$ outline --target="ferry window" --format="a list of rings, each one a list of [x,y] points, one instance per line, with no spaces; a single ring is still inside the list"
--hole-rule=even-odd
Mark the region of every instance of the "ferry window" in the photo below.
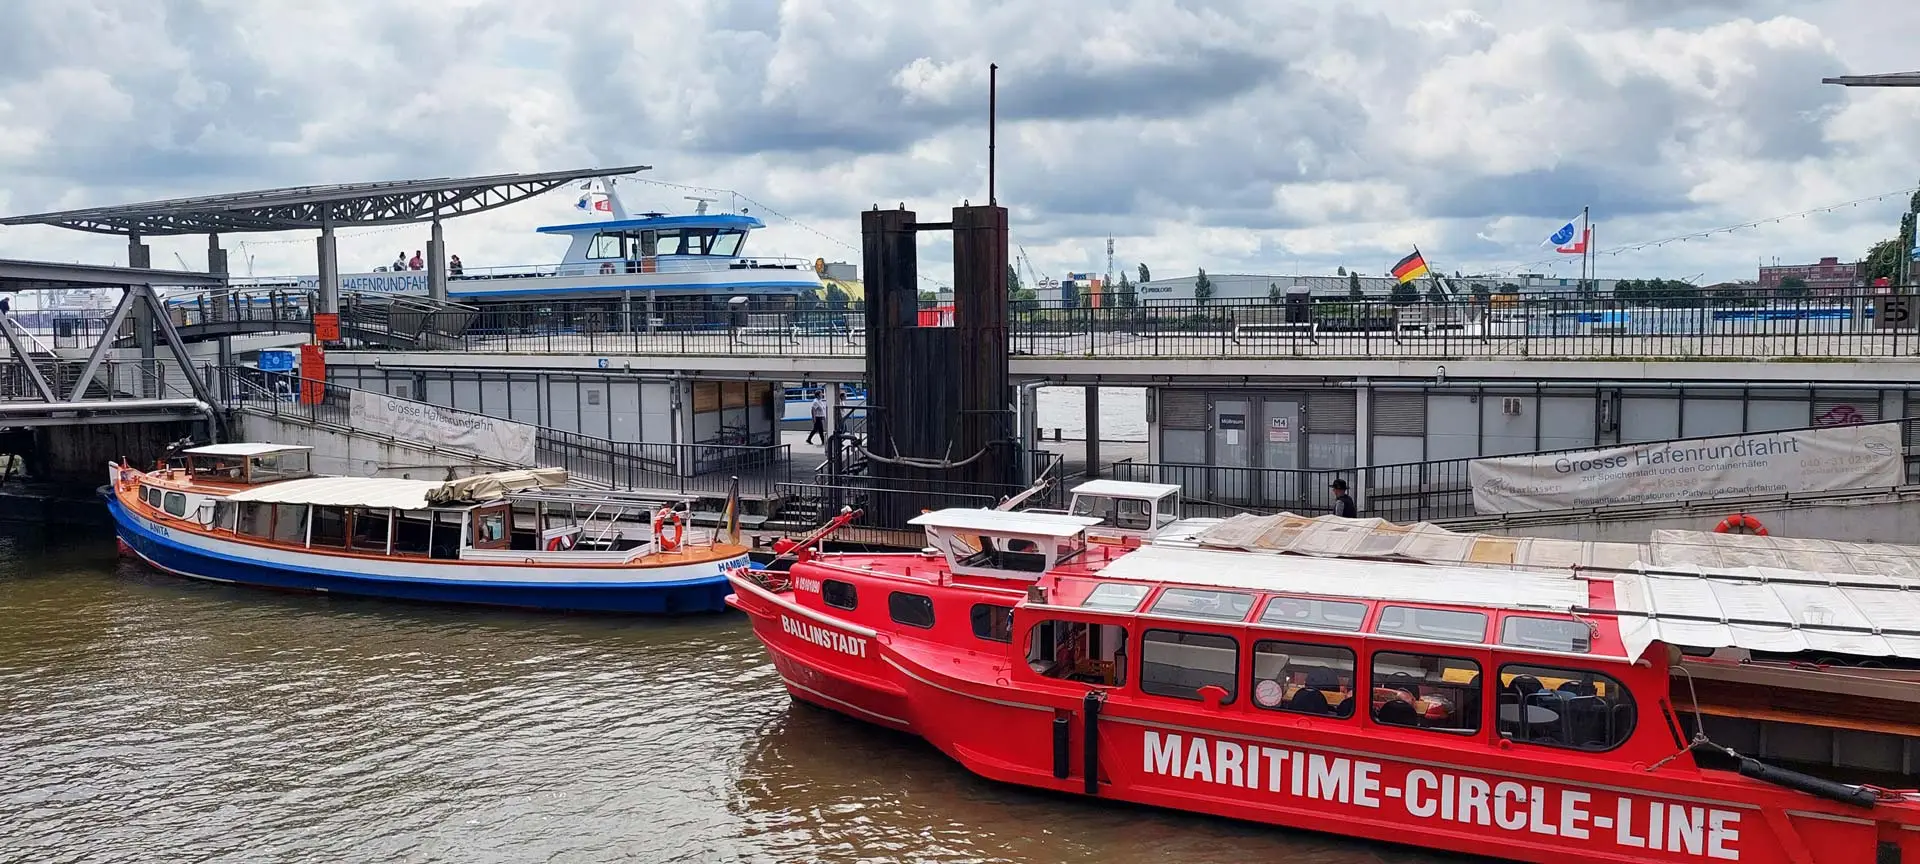
[[[165,493],[163,509],[169,516],[184,517],[187,512],[186,499],[183,493],[170,491]]]
[[[1375,633],[1402,635],[1420,638],[1479,644],[1484,641],[1489,617],[1484,613],[1398,606],[1388,606],[1383,608]]]
[[[296,504],[273,504],[274,510],[272,537],[277,541],[294,544],[304,544],[307,539],[307,506]]]
[[[1259,640],[1253,648],[1254,704],[1261,708],[1343,718],[1352,718],[1357,700],[1355,682],[1356,658],[1351,650],[1334,646],[1273,640]]]
[[[993,604],[974,604],[970,614],[973,632],[976,637],[984,640],[1008,643],[1012,642],[1012,608]]]
[[[1372,718],[1376,723],[1452,732],[1477,732],[1480,727],[1482,699],[1481,668],[1470,659],[1380,651],[1374,655],[1370,698]]]
[[[1079,605],[1083,608],[1111,611],[1131,612],[1137,608],[1141,601],[1149,592],[1148,586],[1123,583],[1103,583],[1093,589]]]
[[[1106,686],[1121,686],[1125,684],[1127,660],[1127,632],[1122,626],[1075,621],[1045,620],[1035,625],[1030,634],[1027,659],[1030,669],[1045,677]]]
[[[233,502],[223,501],[215,501],[214,506],[214,515],[212,527],[216,529],[237,530],[236,523],[236,512],[240,505]]]
[[[163,496],[163,491],[157,487],[149,486],[143,488],[143,495],[146,505],[160,510]]]
[[[1253,608],[1254,596],[1248,593],[1199,589],[1169,588],[1163,590],[1149,610],[1154,613],[1231,621],[1243,621]]]
[[[715,238],[711,254],[718,256],[736,256],[745,233],[736,231],[726,231],[721,233]]]
[[[272,505],[249,502],[238,504],[239,514],[236,533],[246,536],[264,539],[272,536]]]
[[[1140,684],[1143,692],[1156,695],[1198,700],[1200,687],[1219,685],[1228,694],[1221,704],[1230,704],[1237,694],[1237,641],[1229,636],[1157,629],[1150,629],[1143,634],[1142,661]]]
[[[1289,627],[1358,632],[1362,627],[1367,610],[1366,603],[1277,596],[1271,598],[1257,623]]]
[[[1099,518],[1107,524],[1117,528],[1135,530],[1146,530],[1153,528],[1153,515],[1150,508],[1153,502],[1134,499],[1117,499],[1109,496],[1091,495],[1076,495],[1072,501],[1071,510],[1072,515]]]
[[[351,546],[356,549],[383,552],[387,549],[390,530],[389,511],[363,508],[353,510]]]
[[[657,255],[672,255],[683,254],[682,247],[682,239],[678,231],[660,231],[657,236]]]
[[[709,254],[714,234],[714,229],[691,229],[684,229],[682,233],[686,237],[685,244],[687,254],[693,254],[704,255]]]
[[[896,591],[889,594],[888,600],[889,614],[894,622],[909,626],[925,629],[931,628],[934,624],[934,611],[931,599],[924,595]]]
[[[1625,742],[1634,731],[1636,706],[1626,688],[1611,676],[1591,671],[1528,665],[1510,664],[1500,667],[1497,716],[1497,728],[1502,737],[1534,744],[1592,751],[1610,750]]]
[[[854,610],[857,606],[857,590],[854,584],[843,581],[830,579],[822,580],[821,594],[823,602],[828,606],[845,610]]]
[[[1500,643],[1509,646],[1567,653],[1590,653],[1592,633],[1586,623],[1576,620],[1514,616],[1503,620]]]
[[[243,479],[242,458],[199,455],[189,457],[190,472],[195,478],[213,481],[239,482]]]
[[[310,545],[314,547],[344,547],[346,543],[346,512],[344,508],[315,506],[312,510],[312,525]]]
[[[417,512],[396,514],[394,525],[392,551],[397,554],[408,554],[425,555],[430,553],[433,529],[432,514]]]
[[[264,455],[253,459],[249,473],[250,482],[258,483],[267,481],[303,477],[309,474],[309,453],[303,450]]]
[[[623,249],[623,235],[603,233],[594,235],[586,257],[593,259],[616,259],[625,257]]]

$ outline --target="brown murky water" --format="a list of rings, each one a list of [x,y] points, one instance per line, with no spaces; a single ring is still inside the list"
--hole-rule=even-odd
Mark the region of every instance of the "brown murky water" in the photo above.
[[[789,701],[744,622],[732,615],[679,621],[576,617],[453,609],[278,593],[182,581],[115,558],[110,536],[58,536],[54,543],[19,537],[0,539],[0,861],[13,862],[801,862],[1181,862],[1185,864],[1434,862],[1427,853],[1214,819],[1037,793],[978,780],[925,744]]]

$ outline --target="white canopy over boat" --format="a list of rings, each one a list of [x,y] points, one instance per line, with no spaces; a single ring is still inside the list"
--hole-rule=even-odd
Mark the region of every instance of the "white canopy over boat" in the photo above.
[[[514,491],[563,485],[568,478],[565,469],[547,468],[493,473],[449,481],[370,477],[313,477],[283,481],[244,489],[225,496],[227,501],[406,510],[423,510],[436,505],[485,502],[499,499]]]

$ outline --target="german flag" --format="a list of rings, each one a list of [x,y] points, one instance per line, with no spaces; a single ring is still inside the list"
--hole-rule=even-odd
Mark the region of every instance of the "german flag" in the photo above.
[[[1409,282],[1429,273],[1428,266],[1421,254],[1416,248],[1414,252],[1399,261],[1391,270],[1392,275],[1402,284]]]

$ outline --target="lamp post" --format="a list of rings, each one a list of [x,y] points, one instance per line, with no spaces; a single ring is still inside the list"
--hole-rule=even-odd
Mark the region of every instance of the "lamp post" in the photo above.
[[[1850,87],[1920,87],[1920,72],[1905,72],[1868,75],[1843,76],[1823,78],[1821,83]],[[1898,281],[1903,288],[1911,283],[1913,274],[1913,259],[1920,247],[1920,210],[1911,209],[1906,222],[1917,225],[1916,230],[1910,233],[1903,231],[1900,241],[1903,247],[1900,251]]]

